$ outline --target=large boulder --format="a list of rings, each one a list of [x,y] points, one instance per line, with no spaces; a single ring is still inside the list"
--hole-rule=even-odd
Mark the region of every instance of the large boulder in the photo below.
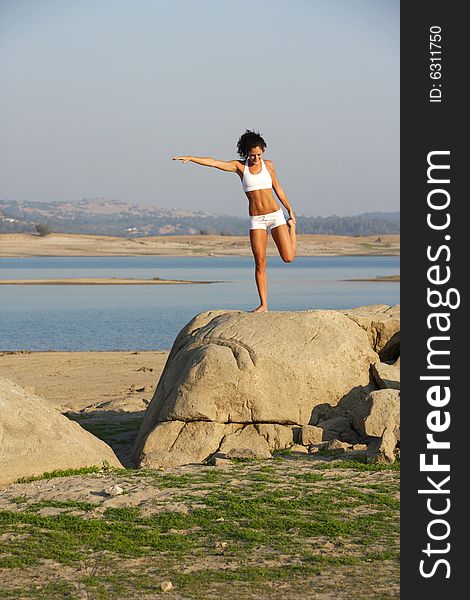
[[[368,332],[339,311],[318,310],[301,312],[248,313],[237,311],[210,311],[198,315],[177,335],[154,395],[143,420],[133,452],[134,460],[139,464],[158,449],[160,463],[162,459],[161,452],[182,451],[200,462],[218,451],[225,452],[246,449],[249,444],[257,456],[265,457],[267,452],[292,443],[292,428],[311,424],[313,409],[320,404],[334,406],[350,397],[360,398],[364,391],[370,389],[370,365],[380,360],[369,343]],[[261,424],[276,426],[262,429]]]
[[[390,360],[394,360],[398,357],[400,349],[400,305],[391,306],[382,304],[377,304],[373,305],[363,306],[344,311],[342,312],[366,331],[368,335],[370,343],[375,352],[379,354],[382,361]]]
[[[109,446],[60,413],[46,400],[30,393],[8,379],[0,377],[0,486],[16,481],[18,478],[39,475],[47,471],[94,466],[101,466],[105,460],[109,465],[118,467],[122,466],[112,450]]]

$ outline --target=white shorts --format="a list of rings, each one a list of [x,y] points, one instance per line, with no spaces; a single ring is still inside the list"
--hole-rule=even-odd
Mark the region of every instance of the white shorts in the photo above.
[[[250,230],[255,229],[262,229],[267,230],[268,226],[272,229],[286,223],[285,217],[282,209],[279,209],[278,211],[262,215],[250,216]]]

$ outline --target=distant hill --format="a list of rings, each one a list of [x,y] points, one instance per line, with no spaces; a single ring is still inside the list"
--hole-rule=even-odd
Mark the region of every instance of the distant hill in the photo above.
[[[247,230],[247,219],[233,216],[206,213],[199,211],[186,211],[174,208],[151,207],[103,198],[95,198],[66,202],[31,202],[0,199],[0,233],[12,232],[34,232],[36,224],[45,223],[55,232],[138,237],[161,235],[187,235],[215,233],[226,235],[244,235]],[[315,233],[345,235],[375,235],[400,232],[399,213],[372,212],[354,216],[307,217],[297,214],[298,233]]]

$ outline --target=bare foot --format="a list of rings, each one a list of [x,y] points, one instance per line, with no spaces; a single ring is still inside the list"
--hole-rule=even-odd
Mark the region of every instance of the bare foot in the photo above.
[[[268,307],[264,305],[260,305],[260,306],[253,310],[248,312],[268,312]]]

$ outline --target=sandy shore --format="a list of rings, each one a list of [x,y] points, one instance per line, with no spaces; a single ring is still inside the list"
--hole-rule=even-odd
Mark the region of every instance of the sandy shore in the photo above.
[[[0,280],[0,285],[151,285],[186,284],[203,284],[216,283],[209,281],[170,280],[154,279],[120,278],[59,278],[55,279],[32,279]]]
[[[195,235],[191,236],[164,236],[128,239],[119,237],[54,233],[44,237],[33,234],[0,234],[0,257],[57,256],[137,256],[146,255],[201,256],[251,256],[251,250],[248,236]],[[297,255],[303,256],[382,255],[400,255],[400,238],[399,234],[375,236],[363,236],[359,237],[312,234],[300,234],[298,238]],[[267,252],[269,256],[277,254],[277,249],[269,235]]]
[[[70,411],[77,412],[82,410],[135,411],[144,410],[151,399],[155,388],[168,355],[166,351],[112,352],[0,352],[0,376],[8,378],[31,391],[48,399],[62,412]]]

